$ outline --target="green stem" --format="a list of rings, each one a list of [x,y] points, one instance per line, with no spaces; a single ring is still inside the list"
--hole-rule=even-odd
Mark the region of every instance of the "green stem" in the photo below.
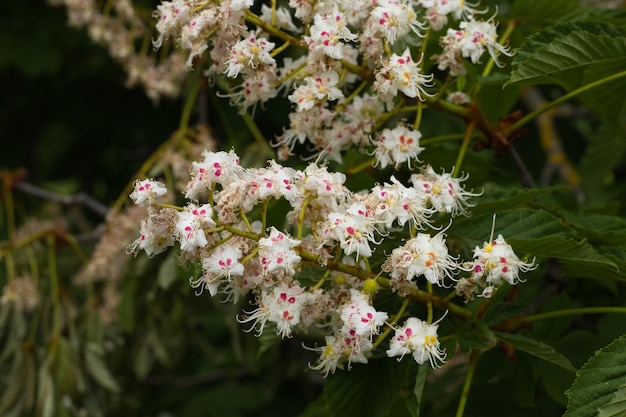
[[[197,98],[200,87],[201,78],[198,76],[194,77],[194,78],[184,105],[179,124],[179,133],[184,133],[187,129],[189,124],[189,120]]]
[[[621,78],[626,77],[626,71],[620,72],[593,82],[574,90],[550,102],[544,106],[539,108],[523,117],[502,132],[505,137],[509,137],[513,133],[533,120],[540,115],[580,94],[604,84]]]
[[[264,200],[261,210],[261,218],[262,226],[261,231],[265,231],[267,227],[267,215],[269,204],[271,197]]]
[[[431,324],[433,320],[433,309],[432,302],[428,302],[426,306],[427,306],[427,323]],[[429,294],[431,295],[433,294],[433,290],[432,285],[429,280],[428,282],[427,280],[427,289]]]
[[[262,21],[260,17],[249,11],[245,11],[245,19],[250,23],[261,28],[270,34],[279,38],[294,45],[304,49],[308,49],[307,45],[301,40],[288,34],[273,26]]]
[[[313,291],[321,287],[327,278],[329,277],[332,270],[331,269],[327,269],[323,275],[314,286],[312,286],[310,290]]]
[[[424,304],[430,302],[433,306],[445,311],[446,310],[452,314],[463,319],[467,319],[473,315],[471,311],[450,302],[444,302],[443,298],[435,294],[430,294],[424,291],[417,289],[413,289],[406,297]],[[346,265],[341,263],[327,264],[327,268],[358,277],[364,280],[369,279],[375,279],[382,288],[391,289],[390,279],[378,275],[371,271],[355,266]],[[321,263],[320,257],[314,254],[303,250],[299,250],[299,254],[303,260],[317,264]]]
[[[370,158],[360,164],[346,169],[345,173],[348,175],[353,175],[372,167],[376,161],[375,158]]]
[[[465,133],[458,133],[454,134],[451,134],[431,137],[420,140],[420,145],[424,145],[424,146],[440,142],[451,141],[456,141],[465,137]],[[471,138],[477,137],[480,134],[474,133]]]
[[[574,308],[547,312],[518,318],[512,320],[528,323],[536,321],[555,318],[563,316],[574,315],[597,314],[613,313],[622,314],[626,314],[626,307],[613,307],[605,306],[603,307],[598,307]]]
[[[467,403],[474,373],[477,361],[480,354],[479,350],[472,350],[470,355],[467,372],[457,410],[455,417],[462,417],[464,413],[465,407]]]
[[[463,161],[471,140],[475,125],[475,121],[473,120],[469,122],[466,128],[461,147],[459,151],[452,175],[452,177],[457,177],[461,171],[461,168]]]
[[[61,328],[60,303],[60,295],[57,268],[55,245],[55,235],[51,233],[47,235],[48,257],[48,265],[50,280],[50,293],[53,305],[53,334],[57,336],[60,334]]]
[[[274,152],[273,150],[252,118],[247,113],[243,113],[242,117],[246,125],[256,141],[264,153],[268,156],[273,156]]]
[[[382,342],[393,329],[392,324],[396,324],[401,317],[408,306],[409,302],[409,298],[405,298],[400,308],[386,327],[383,333],[378,336],[373,344],[373,350],[382,343]]]

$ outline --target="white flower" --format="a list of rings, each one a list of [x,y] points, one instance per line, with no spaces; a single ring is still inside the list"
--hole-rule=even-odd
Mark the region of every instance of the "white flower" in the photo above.
[[[424,276],[430,283],[444,286],[444,278],[453,278],[453,273],[457,266],[455,257],[450,256],[442,233],[432,236],[422,233],[418,233],[416,237],[412,238],[406,242],[404,246],[393,249],[391,256],[383,263],[383,270],[390,272],[392,280],[405,280],[410,281],[419,276]]]
[[[208,241],[203,227],[213,227],[217,224],[212,220],[212,207],[208,204],[198,206],[190,203],[183,211],[179,212],[177,218],[175,226],[180,242],[180,247],[182,251],[191,251],[206,246]]]
[[[282,6],[279,6],[273,9],[266,4],[261,4],[261,14],[260,16],[261,20],[278,28],[285,29],[295,33],[301,32],[301,29],[296,26],[293,21],[290,14],[289,10]]]
[[[276,60],[269,54],[276,44],[260,36],[256,33],[250,33],[248,37],[237,42],[230,48],[229,55],[226,61],[227,67],[225,71],[227,77],[236,78],[242,70],[246,70],[250,73],[260,65],[274,65]]]
[[[376,166],[383,168],[393,164],[396,169],[402,163],[407,162],[409,169],[411,168],[411,159],[420,162],[418,155],[425,149],[419,145],[421,134],[419,131],[410,129],[403,125],[399,125],[392,129],[383,129],[372,142],[376,147],[374,154],[376,158]]]
[[[440,349],[440,345],[437,333],[438,323],[429,324],[421,320],[414,317],[409,317],[406,321],[404,325],[396,330],[394,335],[390,342],[389,348],[386,352],[389,357],[400,356],[399,361],[407,354],[411,354],[418,364],[422,364],[428,360],[432,367],[438,367],[440,362],[445,362],[446,353]]]
[[[347,26],[347,22],[342,12],[336,7],[324,14],[315,14],[314,21],[310,28],[310,35],[304,37],[304,41],[309,45],[309,57],[315,57],[323,55],[336,59],[343,59],[343,41],[353,41],[357,39],[357,36],[351,32]]]
[[[240,323],[254,322],[248,331],[257,328],[257,336],[261,335],[265,326],[268,321],[277,324],[276,333],[282,337],[290,337],[294,328],[300,324],[300,319],[301,311],[307,306],[314,303],[317,299],[317,295],[306,291],[298,285],[290,285],[283,283],[269,291],[262,291],[258,308],[250,312],[246,312],[242,318],[237,317]]]
[[[367,210],[363,204],[359,203],[354,203],[343,213],[334,212],[329,214],[328,219],[330,230],[330,235],[339,242],[346,256],[356,252],[357,256],[363,256],[368,257],[372,255],[372,250],[368,242],[376,242],[374,234],[375,229],[373,221],[369,217]]]
[[[157,197],[165,195],[167,193],[167,189],[164,184],[159,181],[152,179],[146,179],[142,180],[136,180],[134,183],[134,191],[128,196],[139,206],[148,208],[157,201]]]
[[[209,190],[215,184],[227,184],[242,177],[243,169],[239,164],[239,158],[232,150],[228,152],[221,151],[217,152],[212,152],[205,150],[202,154],[204,158],[202,162],[192,162],[191,179],[186,186],[185,195],[186,198],[195,198],[199,193]]]
[[[462,187],[461,182],[466,180],[468,176],[464,176],[455,178],[448,173],[437,174],[430,165],[421,169],[421,173],[411,175],[410,180],[414,187],[423,191],[427,196],[432,207],[439,212],[443,212],[450,213],[454,216],[459,215],[468,215],[467,208],[473,206],[468,200],[470,197],[474,197],[481,194],[467,191]]]
[[[296,87],[292,94],[288,97],[290,101],[297,105],[297,112],[311,110],[317,104],[323,100],[332,101],[343,98],[343,93],[336,87],[339,80],[339,76],[336,72],[331,70],[314,76],[305,77],[304,83]]]
[[[406,48],[404,52],[400,55],[393,54],[390,58],[383,63],[382,67],[376,74],[372,88],[377,94],[380,99],[386,103],[388,109],[393,108],[393,100],[399,91],[411,98],[417,98],[421,101],[423,101],[422,95],[429,95],[423,88],[432,86],[433,74],[424,75],[418,62],[413,61],[409,48]]]
[[[279,272],[283,272],[289,275],[295,274],[295,268],[299,263],[301,258],[293,248],[299,246],[301,242],[288,236],[274,227],[271,227],[269,236],[260,239],[258,243],[259,249],[259,258],[265,274],[274,274]]]
[[[369,296],[355,289],[350,289],[350,301],[341,308],[340,317],[343,322],[342,334],[353,334],[371,339],[374,335],[379,334],[378,328],[383,325],[388,316],[387,312],[379,312],[372,306]]]
[[[490,284],[497,285],[502,285],[504,281],[514,286],[522,280],[519,277],[519,272],[526,272],[536,268],[534,261],[530,262],[521,261],[514,252],[512,248],[504,239],[501,234],[498,237],[490,242],[484,242],[482,247],[476,246],[474,250],[474,260],[464,267],[472,272],[472,279],[477,280],[481,279]]]
[[[421,37],[420,30],[425,29],[424,25],[417,20],[417,16],[410,2],[401,0],[382,0],[375,2],[376,6],[372,11],[369,19],[367,23],[368,28],[374,33],[380,33],[392,45],[411,31]]]
[[[127,249],[128,252],[136,254],[138,250],[144,250],[149,258],[164,251],[169,247],[175,245],[175,240],[172,231],[172,224],[177,214],[176,210],[170,209],[162,209],[155,213],[151,213],[149,217],[141,221],[140,237],[133,242]]]

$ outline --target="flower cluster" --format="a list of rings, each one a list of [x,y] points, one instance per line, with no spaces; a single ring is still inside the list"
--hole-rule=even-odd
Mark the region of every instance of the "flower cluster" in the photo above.
[[[326,375],[356,362],[364,364],[393,329],[386,355],[401,358],[410,353],[417,362],[438,366],[447,357],[438,340],[438,322],[423,321],[404,310],[410,298],[432,297],[432,287],[451,288],[467,298],[480,286],[485,297],[492,286],[519,283],[518,273],[529,270],[534,263],[520,261],[501,237],[474,252],[474,261],[464,262],[446,246],[446,229],[436,223],[469,214],[470,199],[478,194],[463,188],[468,175],[435,171],[431,165],[419,166],[425,146],[420,129],[423,108],[443,106],[449,111],[463,113],[471,97],[452,78],[466,73],[466,65],[479,64],[485,52],[499,65],[498,55],[510,55],[508,48],[498,43],[495,19],[481,20],[476,17],[487,11],[461,0],[364,0],[311,2],[292,0],[283,5],[254,7],[254,0],[170,0],[157,6],[155,48],[172,38],[187,55],[187,67],[200,67],[212,83],[229,88],[219,92],[243,113],[280,97],[290,106],[289,123],[275,139],[278,160],[286,160],[304,145],[315,162],[298,171],[271,159],[264,168],[243,168],[235,151],[204,152],[200,161],[191,163],[191,178],[182,191],[188,203],[182,207],[159,203],[166,187],[152,179],[137,181],[130,196],[136,204],[149,210],[142,223],[140,237],[128,248],[135,253],[142,249],[150,257],[178,245],[180,262],[200,265],[202,273],[189,279],[195,291],[236,301],[246,298],[253,304],[236,319],[258,335],[268,330],[283,338],[306,332],[322,336],[326,344],[308,348],[320,355],[311,367]],[[394,175],[356,193],[346,186],[346,174],[328,171],[327,160],[342,163],[347,150],[356,149],[371,157],[372,168],[393,168]],[[403,300],[401,312],[385,312],[376,302],[379,283]],[[268,225],[267,212],[278,199],[288,204],[285,224]],[[425,70],[433,63],[450,76],[439,93],[436,77]],[[449,100],[443,104],[437,95],[448,92]],[[406,167],[410,174],[402,177],[394,174]],[[409,123],[405,115],[415,113],[415,122]],[[312,279],[311,270],[320,274]]]
[[[293,107],[289,115],[290,125],[276,141],[281,161],[291,156],[295,144],[309,142],[312,153],[337,162],[342,162],[342,153],[356,145],[362,148],[375,145],[374,155],[380,168],[414,162],[421,150],[419,122],[411,127],[387,126],[383,132],[374,132],[372,127],[381,126],[385,120],[383,110],[400,113],[406,107],[436,99],[434,75],[424,71],[433,61],[452,77],[465,74],[467,64],[478,64],[486,52],[499,65],[498,55],[511,55],[508,48],[498,43],[495,19],[481,20],[476,16],[486,12],[465,1],[453,0],[430,0],[338,1],[310,2],[290,0],[287,5],[262,5],[258,14],[253,13],[254,0],[224,0],[213,2],[189,0],[162,1],[155,12],[157,34],[153,44],[158,47],[168,38],[175,39],[180,50],[187,52],[187,66],[204,65],[205,74],[213,81],[218,78],[231,88],[221,93],[243,112],[279,97],[287,97]],[[426,39],[439,39],[439,49],[429,57],[424,57]],[[393,151],[398,142],[401,150]]]
[[[471,277],[460,280],[457,284],[457,292],[462,295],[467,299],[472,299],[475,293],[481,291],[480,296],[488,298],[491,297],[496,288],[506,282],[511,285],[515,285],[520,282],[519,273],[528,271],[536,268],[534,261],[521,261],[514,252],[512,248],[504,239],[501,234],[495,239],[491,238],[489,242],[484,242],[482,247],[476,246],[473,252],[473,260],[464,264],[463,269],[471,273]]]
[[[409,186],[392,177],[390,181],[355,193],[346,188],[344,174],[330,172],[326,164],[312,163],[302,170],[286,167],[271,159],[264,168],[245,168],[240,165],[238,155],[232,151],[203,152],[202,161],[191,163],[191,178],[183,192],[189,202],[182,208],[159,202],[168,191],[161,182],[151,179],[137,181],[130,197],[137,205],[148,208],[148,217],[143,220],[140,237],[128,248],[135,253],[143,249],[150,257],[176,245],[180,248],[179,262],[201,265],[202,274],[190,277],[190,283],[197,291],[235,301],[248,297],[255,307],[244,311],[236,319],[258,335],[269,329],[284,339],[300,332],[323,333],[326,345],[310,348],[321,355],[312,368],[327,374],[356,362],[365,363],[384,336],[382,326],[392,326],[396,331],[387,351],[388,356],[403,356],[410,352],[418,363],[428,361],[435,366],[446,358],[437,338],[437,325],[410,318],[401,329],[389,320],[390,314],[376,308],[376,278],[386,280],[388,287],[400,297],[408,297],[426,283],[442,287],[452,287],[461,271],[472,273],[466,281],[499,286],[505,281],[512,285],[519,283],[518,271],[528,271],[533,263],[521,262],[500,236],[482,249],[476,248],[473,262],[463,262],[449,253],[443,229],[431,234],[435,214],[465,215],[469,197],[476,195],[462,187],[463,178],[453,178],[447,173],[437,174],[429,165],[410,177]],[[267,208],[274,200],[285,200],[291,208],[286,217],[288,225],[284,231],[266,223]],[[408,232],[411,236],[387,254],[377,251],[377,245],[389,236]],[[368,260],[376,256],[383,259],[380,275],[372,270]],[[304,267],[320,269],[319,282],[312,282],[310,271],[302,272]]]

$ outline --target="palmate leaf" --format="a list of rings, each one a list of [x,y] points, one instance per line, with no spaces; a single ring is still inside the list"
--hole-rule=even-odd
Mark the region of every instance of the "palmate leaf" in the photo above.
[[[598,351],[577,373],[576,380],[572,386],[566,393],[569,400],[566,412],[563,417],[614,417],[626,415],[626,335],[623,335]]]
[[[603,84],[601,88],[595,88],[588,91],[581,97],[588,106],[609,120],[615,120],[626,106],[626,71],[626,30],[603,22],[591,21],[578,21],[551,26],[528,37],[516,51],[516,55],[512,63],[511,77],[507,85],[518,83],[533,84],[558,84],[570,91],[597,81],[624,73],[624,77]]]

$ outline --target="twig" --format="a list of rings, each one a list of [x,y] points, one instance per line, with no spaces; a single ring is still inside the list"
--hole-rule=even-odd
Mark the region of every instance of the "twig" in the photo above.
[[[21,181],[14,184],[15,188],[23,192],[46,200],[68,205],[82,205],[86,207],[101,216],[105,218],[109,210],[109,207],[101,203],[86,193],[82,192],[72,195],[67,195],[58,193],[38,187],[32,184]]]

